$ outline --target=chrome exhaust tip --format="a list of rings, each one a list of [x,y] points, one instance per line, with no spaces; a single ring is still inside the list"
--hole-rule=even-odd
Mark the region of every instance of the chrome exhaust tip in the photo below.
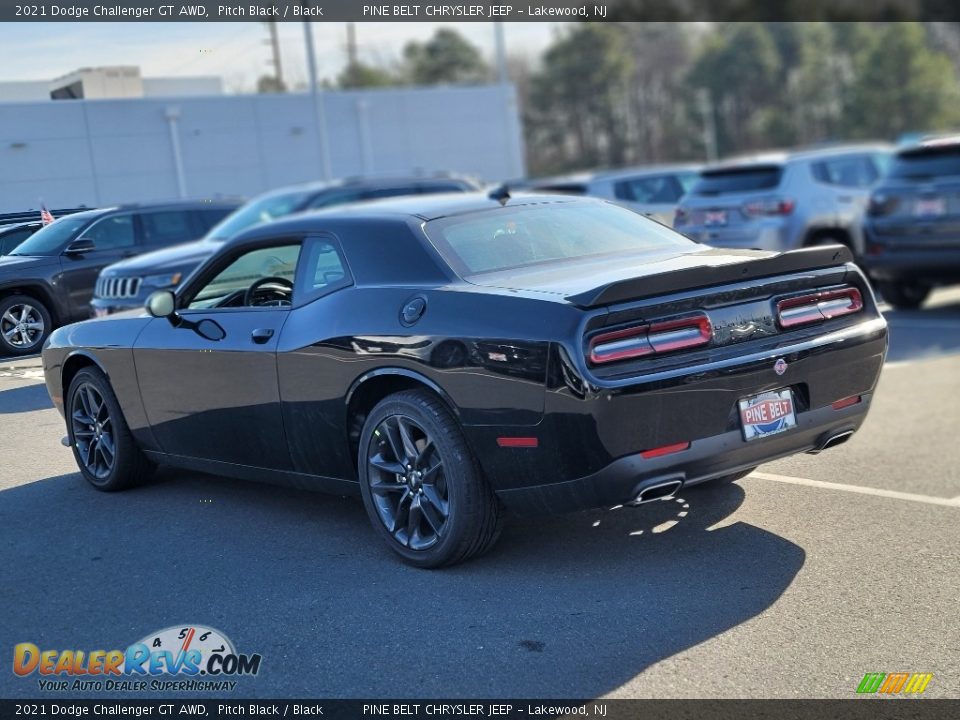
[[[641,490],[631,504],[638,505],[659,500],[667,500],[673,498],[683,485],[683,481],[678,479],[669,480],[649,485]]]
[[[811,454],[817,454],[825,450],[842,444],[848,441],[854,434],[854,430],[846,430],[827,437],[818,447],[808,452]]]

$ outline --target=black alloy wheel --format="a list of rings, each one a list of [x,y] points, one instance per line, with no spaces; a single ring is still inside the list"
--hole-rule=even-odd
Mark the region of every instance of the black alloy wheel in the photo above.
[[[68,439],[80,472],[91,485],[102,491],[113,491],[125,489],[144,480],[152,473],[154,466],[142,452],[134,440],[109,381],[104,373],[95,367],[85,367],[74,376],[67,391],[65,413],[67,419]]]
[[[426,391],[415,390],[399,392],[382,400],[365,419],[358,455],[359,478],[364,504],[372,524],[391,549],[413,566],[432,568],[456,564],[483,553],[494,544],[502,527],[502,512],[499,502],[484,478],[456,420],[447,407],[437,396]]]
[[[81,383],[74,388],[71,421],[73,438],[80,459],[89,474],[98,480],[107,479],[115,464],[116,454],[113,425],[108,406],[97,388],[90,383]]]
[[[411,418],[400,414],[387,417],[374,431],[375,441],[370,443],[368,461],[369,485],[379,517],[387,529],[399,543],[413,550],[425,550],[439,541],[447,524],[450,506],[442,459],[433,441],[424,429]]]

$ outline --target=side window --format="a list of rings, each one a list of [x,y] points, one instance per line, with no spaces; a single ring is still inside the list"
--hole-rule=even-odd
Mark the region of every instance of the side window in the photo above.
[[[97,250],[130,247],[135,245],[135,238],[132,214],[110,216],[96,222],[83,233],[83,237],[93,240]]]
[[[339,247],[331,238],[312,238],[307,240],[300,265],[301,269],[298,281],[297,294],[298,302],[318,297],[351,284],[352,279]]]
[[[684,193],[683,188],[677,178],[671,175],[641,177],[620,181],[615,184],[615,196],[619,199],[641,203],[656,204],[669,204],[676,203]]]
[[[148,244],[170,244],[178,242],[183,242],[195,239],[195,231],[190,222],[188,211],[161,211],[140,213],[144,242]]]
[[[29,227],[16,230],[9,233],[0,238],[0,255],[4,255],[11,252],[21,243],[34,233],[35,229]]]
[[[879,177],[878,169],[870,158],[866,156],[845,156],[847,157],[834,158],[813,163],[812,170],[815,179],[823,183],[846,187],[867,187],[873,184]]]
[[[197,290],[186,306],[190,309],[260,307],[282,307],[291,305],[294,288],[294,281],[301,247],[298,242],[254,249],[240,255]],[[259,290],[250,296],[255,284],[259,286]]]

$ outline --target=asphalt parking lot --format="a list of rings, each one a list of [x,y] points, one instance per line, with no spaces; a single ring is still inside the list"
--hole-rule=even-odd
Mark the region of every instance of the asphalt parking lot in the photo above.
[[[817,456],[802,456],[770,464],[730,487],[686,490],[680,499],[633,508],[509,523],[497,548],[479,560],[442,572],[419,571],[399,564],[373,534],[359,501],[167,470],[145,488],[114,495],[96,493],[77,474],[69,450],[60,446],[63,424],[49,403],[36,361],[0,362],[0,653],[10,653],[15,642],[32,642],[43,648],[123,648],[151,631],[187,622],[220,628],[244,652],[263,655],[260,676],[243,679],[236,697],[850,697],[865,672],[933,672],[926,696],[959,697],[957,597],[960,593],[960,290],[939,291],[922,312],[890,312],[892,348],[870,418],[850,443]],[[39,696],[35,677],[25,679],[0,671],[0,698]]]

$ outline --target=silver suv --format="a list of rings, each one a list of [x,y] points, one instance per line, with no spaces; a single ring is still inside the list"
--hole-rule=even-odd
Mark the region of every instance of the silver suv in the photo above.
[[[882,177],[889,162],[893,147],[883,144],[841,146],[784,153],[773,153],[731,160],[703,169],[699,180],[679,204],[673,223],[674,228],[696,241],[719,247],[754,248],[783,251],[817,244],[840,243],[851,248],[857,256],[862,255],[864,247],[861,224],[871,188]]]
[[[534,180],[529,183],[528,190],[590,196],[610,199],[644,214],[666,225],[670,225],[678,202],[690,189],[698,179],[701,165],[653,165],[633,168],[580,174]]]

